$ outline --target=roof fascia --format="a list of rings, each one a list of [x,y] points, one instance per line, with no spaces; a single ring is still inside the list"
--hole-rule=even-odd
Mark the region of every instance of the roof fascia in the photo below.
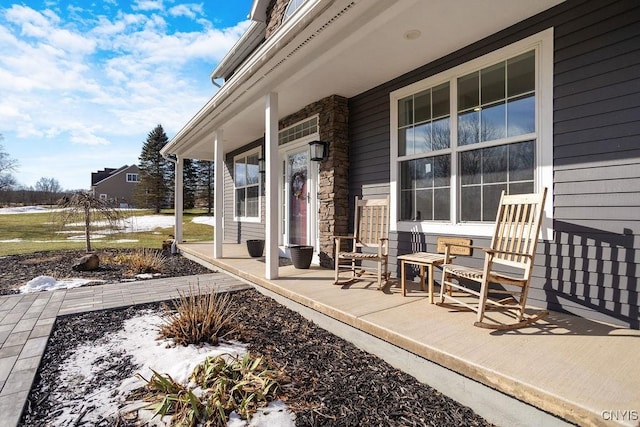
[[[266,23],[267,16],[266,15],[266,11],[270,0],[254,0],[249,17],[251,20]]]
[[[212,72],[210,76],[212,81],[219,78],[227,79],[239,67],[241,63],[247,59],[255,49],[258,46],[263,42],[266,26],[264,22],[253,21],[248,28]]]
[[[259,70],[264,68],[268,69],[270,60],[277,58],[279,53],[285,50],[289,42],[305,30],[310,22],[319,16],[334,2],[329,0],[307,0],[297,11],[297,12],[280,27],[246,59],[229,79],[169,142],[159,152],[164,155],[173,153],[179,155],[198,142],[199,138],[207,129],[211,129],[211,124],[216,118],[208,118],[215,109],[225,108],[225,104],[232,99],[238,89],[252,78],[260,75]]]

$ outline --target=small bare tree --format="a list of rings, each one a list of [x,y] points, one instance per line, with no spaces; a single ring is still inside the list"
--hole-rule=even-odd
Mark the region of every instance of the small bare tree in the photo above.
[[[63,226],[77,221],[79,217],[84,218],[86,249],[87,252],[91,252],[90,230],[92,226],[91,222],[96,220],[105,221],[109,229],[116,229],[123,219],[121,212],[106,201],[95,197],[93,193],[79,191],[70,196],[66,196],[60,199],[57,204],[62,209],[59,213],[59,221],[56,221]]]

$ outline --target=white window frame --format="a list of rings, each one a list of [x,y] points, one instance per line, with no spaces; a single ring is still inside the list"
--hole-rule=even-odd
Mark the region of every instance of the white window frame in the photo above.
[[[237,159],[244,158],[256,154],[260,157],[261,148],[259,147],[254,149],[249,150],[237,155],[233,159],[232,177],[233,185],[233,209],[234,221],[238,222],[255,223],[261,223],[262,219],[262,190],[263,180],[259,172],[258,181],[258,217],[236,216],[236,191],[238,188],[235,181],[235,167]],[[247,188],[246,184],[243,188]]]
[[[547,239],[553,238],[553,93],[553,27],[478,58],[390,93],[390,201],[392,208],[390,214],[391,220],[390,227],[392,231],[477,236],[491,236],[494,229],[494,223],[463,223],[458,220],[458,200],[459,196],[457,134],[457,79],[470,73],[508,59],[531,50],[536,50],[536,97],[535,101],[536,117],[536,132],[532,134],[499,140],[500,144],[535,139],[536,143],[535,192],[547,186],[547,199],[545,205],[545,217],[542,225],[543,237]],[[451,205],[450,221],[399,221],[399,207],[400,185],[399,180],[400,162],[398,154],[398,101],[403,98],[450,81],[450,120],[452,156],[451,161]],[[493,141],[487,144],[479,143],[473,145],[481,149],[487,145],[495,145]],[[420,158],[425,155],[417,155],[412,157]],[[407,156],[403,156],[402,161],[407,160]]]
[[[108,199],[108,195],[106,193],[103,193],[99,194],[99,199],[102,201],[106,201]]]
[[[126,182],[138,182],[138,174],[136,173],[127,173],[126,176]],[[136,177],[135,178],[135,179],[132,178]]]
[[[283,17],[283,22],[287,20],[303,5],[306,0],[290,0],[285,10]]]

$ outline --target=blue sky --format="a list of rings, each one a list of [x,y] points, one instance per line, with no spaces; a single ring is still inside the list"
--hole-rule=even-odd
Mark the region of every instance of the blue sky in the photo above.
[[[41,177],[56,178],[63,189],[89,189],[91,172],[107,167],[115,168],[136,163],[147,135],[157,124],[161,124],[171,139],[216,91],[209,78],[211,72],[248,26],[247,17],[253,0],[208,0],[197,3],[178,0],[142,0],[62,1],[48,0],[3,4],[0,8],[0,132],[4,138],[0,143],[9,156],[20,163],[14,175],[19,184],[32,187]]]

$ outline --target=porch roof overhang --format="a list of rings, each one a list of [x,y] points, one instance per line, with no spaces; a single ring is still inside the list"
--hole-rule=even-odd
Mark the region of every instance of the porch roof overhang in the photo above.
[[[278,93],[279,117],[284,117],[313,102],[333,94],[349,97],[362,93],[405,73],[462,48],[558,4],[564,0],[541,0],[533,2],[515,2],[511,0],[493,0],[482,2],[474,0],[396,0],[307,0],[272,36],[255,48],[216,93],[162,150],[163,154],[173,153],[184,158],[213,160],[213,132],[223,129],[224,152],[228,152],[263,136],[265,127],[265,94],[272,92]],[[235,49],[223,62],[232,62]]]

